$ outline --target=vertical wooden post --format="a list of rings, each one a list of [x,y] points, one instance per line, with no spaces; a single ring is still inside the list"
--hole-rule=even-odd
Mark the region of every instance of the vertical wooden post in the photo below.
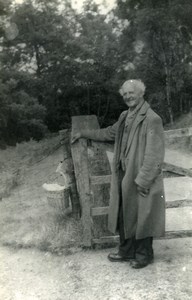
[[[91,210],[93,198],[91,192],[88,159],[87,140],[81,139],[73,144],[71,148],[72,152],[72,155],[77,183],[77,186],[80,197],[80,201],[82,212],[83,236],[83,245],[86,247],[91,247],[92,243],[92,223]],[[72,135],[80,130],[89,128],[90,129],[98,129],[99,127],[96,116],[79,116],[75,117],[72,117]]]
[[[62,145],[63,145],[63,166],[64,172],[66,175],[67,179],[70,189],[70,195],[72,206],[72,212],[74,216],[74,217],[79,218],[81,211],[78,193],[77,190],[76,181],[75,177],[74,170],[73,162],[71,152],[70,136],[70,132],[67,128],[66,130],[62,130],[59,132],[60,136],[60,140]]]

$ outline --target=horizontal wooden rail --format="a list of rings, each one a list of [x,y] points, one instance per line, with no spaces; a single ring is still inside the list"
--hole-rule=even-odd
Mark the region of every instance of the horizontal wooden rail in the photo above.
[[[179,231],[167,231],[165,234],[165,236],[159,238],[155,238],[156,240],[167,239],[181,238],[192,237],[192,230],[181,230]],[[92,244],[115,244],[119,243],[119,236],[117,235],[115,236],[108,236],[95,239],[92,240]]]
[[[159,239],[168,239],[177,238],[181,238],[192,237],[192,230],[179,230],[177,231],[168,231],[166,232],[164,237],[158,238]]]
[[[192,207],[192,200],[190,199],[184,199],[180,200],[168,201],[166,203],[166,207],[167,209],[170,208],[188,207]],[[107,215],[109,210],[109,209],[108,205],[107,207],[97,207],[91,208],[91,215],[92,217],[95,216]]]
[[[169,171],[170,172],[175,173],[182,176],[187,176],[192,177],[192,170],[181,167],[171,164],[164,162],[163,166],[163,170],[165,171]]]
[[[92,243],[93,245],[96,244],[102,244],[100,245],[105,244],[115,244],[119,243],[119,236],[117,235],[115,236],[108,236],[95,239],[92,239]]]
[[[91,216],[96,216],[107,215],[109,210],[109,209],[108,205],[107,207],[99,207],[91,208]]]
[[[90,176],[90,180],[91,184],[95,185],[106,184],[111,182],[111,175],[105,175],[101,176]]]
[[[163,171],[165,172],[165,171],[173,173],[181,176],[185,176],[192,177],[192,170],[185,169],[180,167],[178,167],[174,165],[166,163],[164,163]],[[107,184],[111,182],[111,175],[104,175],[100,176],[90,176],[90,182],[92,185],[96,185]]]
[[[174,138],[186,136],[191,136],[192,134],[192,127],[186,127],[188,128],[183,128],[170,130],[164,131],[165,137],[166,138]]]
[[[171,208],[186,207],[192,207],[192,200],[190,199],[185,199],[181,200],[177,200],[171,201],[166,202],[166,208]]]

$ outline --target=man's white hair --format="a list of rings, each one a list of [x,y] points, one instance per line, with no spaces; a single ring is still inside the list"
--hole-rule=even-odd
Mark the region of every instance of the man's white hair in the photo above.
[[[128,80],[124,82],[119,91],[119,92],[121,95],[122,96],[123,96],[123,92],[126,88],[126,87],[130,86],[134,86],[134,88],[139,90],[140,92],[141,90],[141,95],[143,96],[145,92],[146,87],[145,86],[143,82],[139,79],[131,79],[133,80]]]

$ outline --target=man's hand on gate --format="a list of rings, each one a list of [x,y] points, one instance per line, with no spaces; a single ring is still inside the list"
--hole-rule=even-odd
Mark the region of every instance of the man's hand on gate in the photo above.
[[[75,143],[76,141],[82,137],[82,136],[81,132],[78,132],[74,134],[71,138],[71,144]]]
[[[139,194],[143,197],[146,197],[149,193],[149,189],[144,188],[138,185],[137,186],[137,190]]]

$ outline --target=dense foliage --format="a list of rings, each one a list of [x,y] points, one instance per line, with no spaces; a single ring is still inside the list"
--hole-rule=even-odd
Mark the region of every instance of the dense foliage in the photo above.
[[[62,128],[70,127],[71,115],[86,114],[97,114],[101,126],[105,126],[114,122],[125,107],[118,91],[119,87],[123,81],[129,78],[141,78],[147,85],[146,98],[157,112],[161,115],[165,123],[174,122],[174,118],[190,110],[191,103],[192,27],[191,15],[192,11],[192,5],[189,0],[118,0],[116,8],[106,15],[101,12],[98,6],[91,1],[86,1],[82,12],[75,11],[71,6],[71,1],[47,0],[26,0],[21,5],[0,0],[0,12],[1,16],[0,31],[0,57],[1,61],[0,70],[0,129],[1,139],[7,143],[12,143],[33,138],[40,140],[47,131],[57,131]]]
[[[124,0],[126,1],[119,0],[118,3],[119,6],[118,15],[121,18],[130,20],[130,26],[123,32],[121,45],[124,52],[125,61],[130,59],[135,68],[132,75],[143,79],[147,86],[147,98],[150,103],[162,117],[165,123],[169,122],[173,123],[175,117],[185,112],[190,110],[191,94],[191,70],[192,38],[191,34],[192,30],[192,24],[190,16],[192,12],[192,5],[191,1],[187,0],[182,1],[178,0]],[[126,51],[129,47],[129,53]]]

